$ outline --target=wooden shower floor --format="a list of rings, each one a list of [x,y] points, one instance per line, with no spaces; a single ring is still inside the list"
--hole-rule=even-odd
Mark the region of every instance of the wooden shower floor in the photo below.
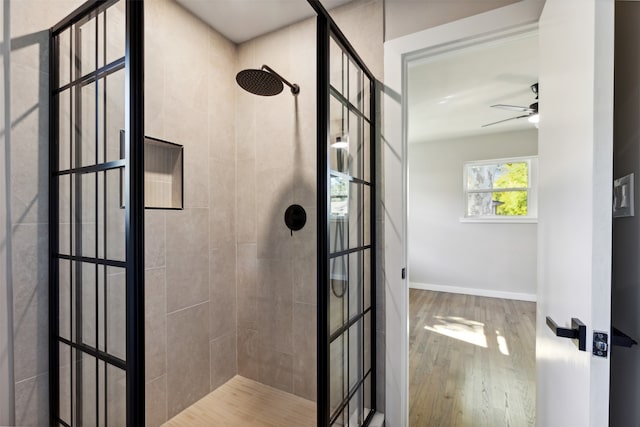
[[[163,427],[248,427],[295,427],[316,426],[316,403],[240,376],[236,376],[164,424]]]

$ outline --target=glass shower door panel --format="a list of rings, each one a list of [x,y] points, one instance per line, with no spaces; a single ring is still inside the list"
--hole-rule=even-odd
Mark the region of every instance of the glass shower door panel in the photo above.
[[[51,126],[52,175],[49,187],[58,198],[50,204],[53,232],[50,270],[51,310],[58,314],[50,327],[51,375],[50,403],[51,424],[66,426],[126,426],[128,415],[137,420],[145,408],[134,408],[126,404],[144,393],[131,394],[127,386],[128,376],[127,344],[128,328],[134,333],[138,330],[127,310],[128,286],[139,288],[139,283],[127,280],[130,270],[141,265],[141,260],[130,256],[126,245],[135,215],[123,202],[129,180],[123,179],[134,172],[125,169],[125,129],[143,120],[126,107],[132,92],[127,97],[125,79],[131,75],[125,63],[125,41],[127,37],[126,12],[133,10],[141,16],[140,4],[133,1],[110,1],[88,3],[52,29],[52,45]],[[135,385],[140,390],[140,376]],[[129,85],[136,83],[129,78]]]

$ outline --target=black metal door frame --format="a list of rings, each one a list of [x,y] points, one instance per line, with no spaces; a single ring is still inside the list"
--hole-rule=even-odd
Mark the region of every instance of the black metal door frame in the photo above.
[[[318,213],[317,232],[317,426],[322,427],[329,427],[333,420],[330,411],[330,383],[331,379],[330,360],[330,345],[332,338],[329,315],[329,302],[330,258],[353,251],[348,249],[339,254],[331,254],[330,219],[330,191],[331,169],[329,156],[330,132],[330,101],[332,94],[330,79],[330,40],[333,39],[370,81],[370,103],[369,107],[371,128],[369,144],[370,150],[369,168],[370,172],[369,182],[360,181],[370,187],[370,244],[366,247],[370,252],[370,289],[371,307],[369,311],[371,318],[371,356],[370,389],[371,409],[362,425],[368,425],[376,411],[376,330],[375,325],[376,297],[376,186],[376,144],[378,126],[376,79],[319,0],[307,0],[317,13],[317,209]],[[347,390],[347,401],[353,394],[354,390]]]
[[[126,422],[128,426],[141,426],[145,424],[144,341],[144,0],[126,0],[125,45],[124,57],[60,87],[59,64],[59,36],[66,30],[87,17],[113,4],[116,0],[89,0],[56,25],[50,29],[50,49],[49,130],[50,134],[49,157],[49,410],[50,426],[69,426],[60,417],[59,411],[60,397],[60,343],[90,355],[108,364],[124,369],[126,374]],[[125,268],[126,318],[126,352],[125,361],[94,348],[64,338],[60,335],[59,310],[59,263],[60,259],[87,262],[97,265]],[[90,80],[125,68],[125,131],[127,136],[124,159],[83,167],[69,164],[69,170],[60,170],[59,143],[59,109],[58,96],[63,90]],[[59,247],[60,236],[59,223],[59,177],[73,174],[105,172],[116,168],[124,168],[125,232],[125,262],[108,260],[105,252],[103,259],[82,257],[72,254],[61,254]]]

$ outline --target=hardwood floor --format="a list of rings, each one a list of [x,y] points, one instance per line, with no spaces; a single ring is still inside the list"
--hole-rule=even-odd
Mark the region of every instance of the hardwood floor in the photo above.
[[[311,427],[316,425],[316,403],[240,376],[236,376],[164,424],[164,427],[304,427]]]
[[[411,289],[410,294],[410,427],[464,427],[535,426],[535,303]]]

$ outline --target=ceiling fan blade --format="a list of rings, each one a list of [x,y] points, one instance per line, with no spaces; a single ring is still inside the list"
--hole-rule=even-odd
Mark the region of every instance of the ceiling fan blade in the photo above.
[[[529,114],[525,114],[527,115],[523,115],[506,119],[495,122],[482,125],[481,127],[486,127],[501,123],[512,120],[524,118],[529,117]]]
[[[525,112],[534,112],[533,108],[528,107],[511,105],[503,104],[498,104],[490,106],[493,108],[498,108],[512,111]]]

